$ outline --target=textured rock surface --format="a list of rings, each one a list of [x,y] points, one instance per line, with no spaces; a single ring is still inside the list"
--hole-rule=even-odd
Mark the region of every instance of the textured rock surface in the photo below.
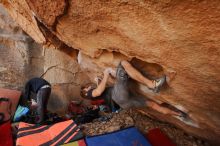
[[[41,67],[44,63],[43,56],[41,56],[42,46],[34,42],[34,40],[27,35],[23,31],[12,19],[5,10],[1,4],[0,7],[0,86],[2,87],[15,88],[22,89],[23,86],[27,79],[32,77],[34,76],[38,76],[42,71],[43,73],[43,68]]]
[[[23,31],[12,19],[8,14],[2,5],[0,3],[0,87],[11,88],[22,90],[24,87],[26,81],[33,77],[39,77],[41,76],[47,80],[52,84],[53,88],[50,100],[49,101],[48,109],[52,112],[61,113],[65,113],[69,100],[79,99],[80,95],[79,96],[80,84],[86,81],[88,82],[88,77],[82,73],[77,63],[77,51],[72,51],[67,54],[55,49],[52,45],[44,47],[38,44]]]
[[[65,0],[46,0],[48,1],[41,0],[37,1],[33,0],[27,0],[28,3],[30,7],[35,13],[37,18],[41,18],[40,20],[48,27],[52,28],[55,24],[56,26],[57,17],[62,16],[62,15],[65,11],[68,4]],[[49,18],[47,14],[51,15],[50,16]]]
[[[172,117],[165,116],[148,110],[152,114],[157,117],[165,120],[183,128],[187,131],[208,139],[214,142],[219,142],[220,130],[220,75],[220,61],[219,57],[220,53],[220,5],[218,0],[209,1],[205,0],[176,1],[170,0],[151,1],[121,0],[110,1],[96,0],[89,1],[83,0],[65,1],[64,5],[56,6],[57,1],[46,1],[40,5],[30,0],[27,1],[23,0],[11,1],[3,0],[4,5],[12,16],[24,30],[38,42],[44,44],[48,44],[48,39],[54,44],[54,38],[60,41],[61,46],[66,45],[71,49],[76,49],[80,50],[81,60],[87,60],[92,65],[88,66],[82,61],[81,63],[91,71],[93,76],[99,72],[105,67],[110,66],[115,67],[118,61],[123,58],[132,59],[137,68],[141,68],[150,77],[158,77],[162,74],[166,74],[169,78],[168,86],[159,94],[153,94],[145,87],[141,85],[135,86],[134,90],[138,91],[146,96],[159,102],[166,102],[183,110],[189,112],[194,122],[192,126]],[[95,70],[92,66],[99,66]],[[48,10],[44,7],[51,6]]]
[[[83,72],[80,69],[76,59],[76,54],[71,56],[65,53],[60,51],[53,48],[48,48],[46,49],[45,50],[45,54],[44,73],[41,75],[46,79],[53,85],[52,90],[51,99],[50,97],[48,108],[49,110],[58,113],[63,114],[66,110],[70,100],[79,100],[80,94],[80,88],[81,84],[85,84],[89,81],[88,76]]]

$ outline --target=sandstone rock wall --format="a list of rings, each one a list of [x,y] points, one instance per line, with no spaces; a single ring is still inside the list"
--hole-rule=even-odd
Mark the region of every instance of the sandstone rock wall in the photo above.
[[[48,109],[53,112],[60,113],[58,114],[63,114],[67,109],[70,100],[82,100],[80,97],[80,90],[81,84],[84,84],[90,81],[87,75],[83,72],[82,71],[79,66],[76,59],[77,58],[76,53],[71,56],[52,47],[45,49],[45,55],[44,72],[41,76],[46,79],[53,85],[52,88],[52,92],[51,97],[49,101]]]
[[[0,5],[0,86],[3,87],[22,89],[27,79],[36,76],[43,72],[43,68],[42,66],[44,62],[43,57],[41,54],[42,50],[42,46],[38,44],[21,29],[12,19],[6,11],[2,5]]]
[[[220,4],[218,0],[186,0],[180,1],[168,0],[150,1],[130,0],[116,0],[112,1],[106,0],[77,0],[71,1],[47,0],[43,1],[23,0],[12,1],[2,0],[3,4],[11,15],[25,31],[39,43],[47,45],[51,43],[61,50],[63,46],[68,47],[65,52],[76,49],[80,51],[78,59],[81,65],[91,72],[91,78],[96,75],[107,66],[116,67],[119,60],[124,59],[132,60],[133,64],[151,78],[159,77],[163,74],[166,74],[168,78],[168,83],[166,88],[158,94],[154,94],[142,85],[136,85],[134,90],[158,102],[166,102],[188,113],[193,120],[188,122],[159,114],[149,110],[146,110],[156,117],[172,123],[194,134],[219,143],[220,129],[220,79],[219,75],[220,71],[220,61],[219,57],[220,53]],[[86,61],[92,65],[86,65],[85,61]]]
[[[16,22],[14,22],[7,12],[4,7],[0,3],[0,87],[8,88],[13,89],[23,90],[25,84],[30,78],[35,77],[43,77],[51,83],[53,87],[52,93],[49,102],[48,108],[51,112],[62,113],[66,111],[69,100],[79,100],[80,94],[79,96],[80,85],[86,81],[88,82],[88,78],[85,74],[81,73],[80,69],[77,62],[77,53],[76,51],[72,53],[72,56],[58,50],[52,46],[43,46],[37,43],[28,35],[22,30]]]

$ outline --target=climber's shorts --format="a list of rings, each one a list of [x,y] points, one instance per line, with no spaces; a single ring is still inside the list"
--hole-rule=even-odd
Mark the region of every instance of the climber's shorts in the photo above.
[[[117,80],[114,86],[113,90],[112,99],[120,106],[125,109],[125,108],[129,108],[142,107],[146,106],[146,99],[142,97],[136,97],[130,93],[129,89],[128,84],[129,77],[123,66],[122,67],[121,63],[120,63],[117,68],[116,75],[116,80]]]

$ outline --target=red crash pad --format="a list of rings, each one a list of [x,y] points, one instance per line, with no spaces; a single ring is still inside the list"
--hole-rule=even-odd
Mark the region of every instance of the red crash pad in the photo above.
[[[157,128],[150,130],[146,135],[146,137],[152,146],[176,146],[171,140],[171,139],[162,132],[159,128]]]
[[[0,146],[13,146],[13,142],[11,129],[11,125],[10,121],[7,122],[0,125]]]

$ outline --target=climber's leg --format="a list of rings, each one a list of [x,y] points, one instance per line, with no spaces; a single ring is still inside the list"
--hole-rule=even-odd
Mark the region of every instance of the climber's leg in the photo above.
[[[160,106],[160,105],[154,102],[150,101],[146,101],[146,105],[151,108],[161,113],[175,116],[182,116],[182,114],[178,112],[176,112],[168,108]]]
[[[163,83],[164,83],[166,78],[165,77],[164,75],[162,78],[155,80],[151,80],[145,77],[136,69],[127,61],[121,61],[121,65],[122,65],[129,76],[133,79],[147,86],[149,86],[147,87],[154,90],[154,92],[158,92],[159,91],[159,87],[161,87]]]
[[[154,85],[153,80],[149,80],[149,79],[145,77],[136,69],[127,61],[121,61],[121,65],[122,65],[129,76],[133,79],[143,84],[148,86],[150,88],[154,88]]]

